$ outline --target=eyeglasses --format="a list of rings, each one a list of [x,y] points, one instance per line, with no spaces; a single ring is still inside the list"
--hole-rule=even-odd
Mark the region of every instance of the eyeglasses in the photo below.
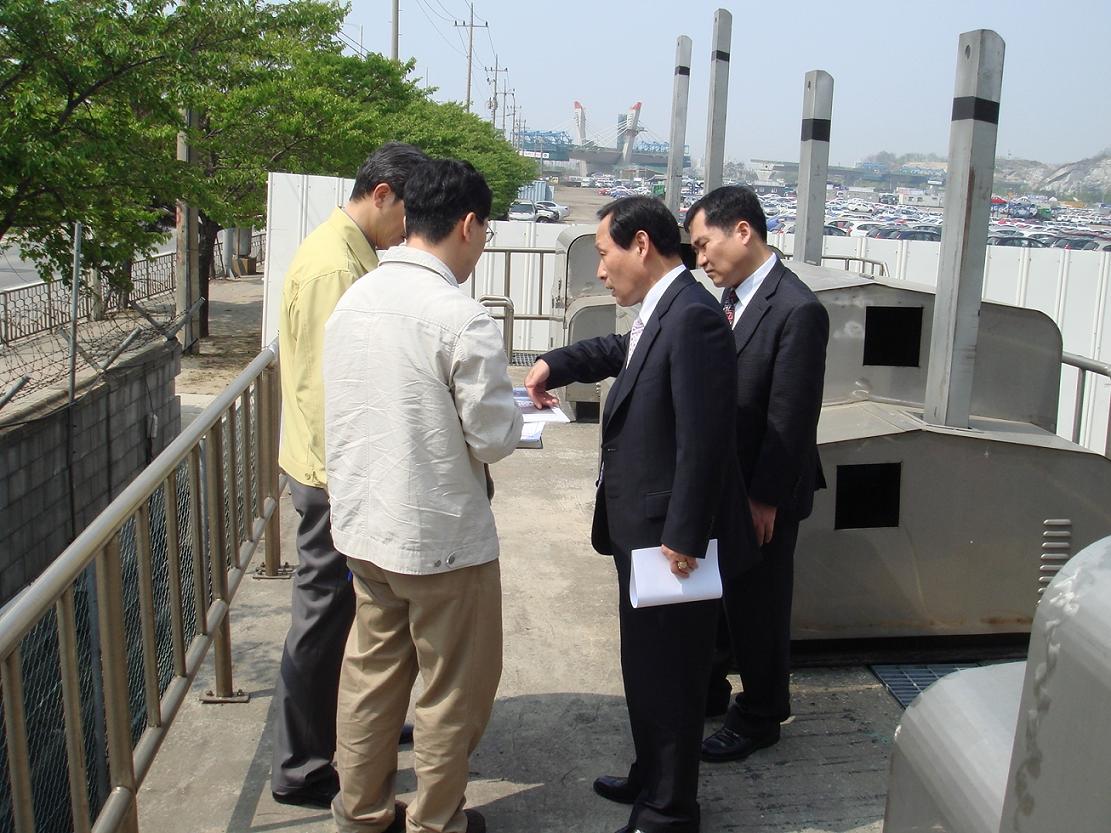
[[[488,223],[486,227],[485,236],[485,241],[486,245],[491,244],[494,240],[495,234],[495,230],[493,226]]]

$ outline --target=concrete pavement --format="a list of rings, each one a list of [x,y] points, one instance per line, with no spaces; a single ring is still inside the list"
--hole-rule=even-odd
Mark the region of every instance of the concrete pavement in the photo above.
[[[603,773],[623,774],[632,754],[618,665],[616,583],[612,562],[589,549],[589,531],[596,461],[597,425],[548,425],[542,450],[519,450],[493,468],[498,491],[494,503],[502,545],[505,665],[492,721],[472,761],[468,803],[485,813],[492,833],[614,832],[626,822],[627,808],[601,800],[590,790],[593,777]],[[744,762],[702,766],[703,831],[744,831],[752,833],[861,833],[881,830],[890,739],[902,711],[865,668],[805,669],[794,674],[794,717],[779,743]],[[246,579],[232,608],[235,684],[252,694],[247,705],[209,706],[192,697],[186,702],[138,798],[142,828],[166,833],[246,833],[250,831],[333,831],[329,814],[275,804],[269,794],[273,688],[288,620],[289,582]],[[248,286],[215,282],[213,340],[218,342],[225,322],[245,341],[242,324],[249,317]],[[286,495],[281,503],[283,560],[294,561],[294,514]],[[412,751],[402,749],[398,761],[399,799],[412,798]],[[203,669],[195,687],[197,696],[212,685],[211,667]],[[227,309],[227,318],[217,327],[217,309]],[[223,288],[236,297],[220,299]],[[707,734],[720,724],[709,720]],[[215,347],[206,356],[224,355]]]

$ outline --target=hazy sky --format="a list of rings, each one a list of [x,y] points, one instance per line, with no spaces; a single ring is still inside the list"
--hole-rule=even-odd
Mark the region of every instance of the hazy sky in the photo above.
[[[661,142],[668,137],[676,39],[685,33],[693,42],[687,145],[696,159],[704,155],[711,38],[714,10],[725,7],[733,14],[727,159],[798,159],[803,75],[814,68],[829,71],[835,82],[831,162],[848,165],[875,151],[946,153],[958,38],[963,31],[992,28],[1006,41],[998,155],[1061,163],[1092,156],[1111,145],[1111,94],[1107,64],[1111,35],[1111,3],[1106,0],[954,0],[738,3],[699,0],[639,2],[628,0],[475,0],[476,22],[489,22],[489,29],[475,29],[474,110],[485,115],[491,88],[485,68],[494,66],[495,51],[530,129],[573,131],[572,105],[578,99],[586,108],[589,136],[612,138],[617,117],[637,101],[643,102],[641,122]],[[469,15],[466,0],[401,0],[400,54],[417,60],[415,74],[439,89],[436,100],[465,100],[467,29],[451,26]],[[355,0],[344,34],[373,51],[389,54],[391,0]]]

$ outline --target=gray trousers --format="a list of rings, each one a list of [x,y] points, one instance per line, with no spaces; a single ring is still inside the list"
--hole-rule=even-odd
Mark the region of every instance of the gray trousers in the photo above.
[[[297,533],[299,565],[293,577],[291,610],[292,622],[285,643],[275,697],[277,712],[273,749],[271,784],[273,792],[288,793],[317,787],[336,779],[332,764],[336,746],[336,716],[339,676],[345,644],[354,616],[354,591],[349,577],[347,559],[335,549],[331,533],[329,500],[326,490],[304,485],[290,478],[292,503],[300,518]]]

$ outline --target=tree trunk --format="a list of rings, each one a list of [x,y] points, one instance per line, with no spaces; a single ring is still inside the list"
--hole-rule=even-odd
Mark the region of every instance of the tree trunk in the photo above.
[[[209,300],[210,281],[214,273],[214,248],[220,229],[220,225],[209,218],[203,212],[199,212],[199,249],[198,256],[200,293],[206,300],[200,311],[200,337],[207,337],[209,333]]]

